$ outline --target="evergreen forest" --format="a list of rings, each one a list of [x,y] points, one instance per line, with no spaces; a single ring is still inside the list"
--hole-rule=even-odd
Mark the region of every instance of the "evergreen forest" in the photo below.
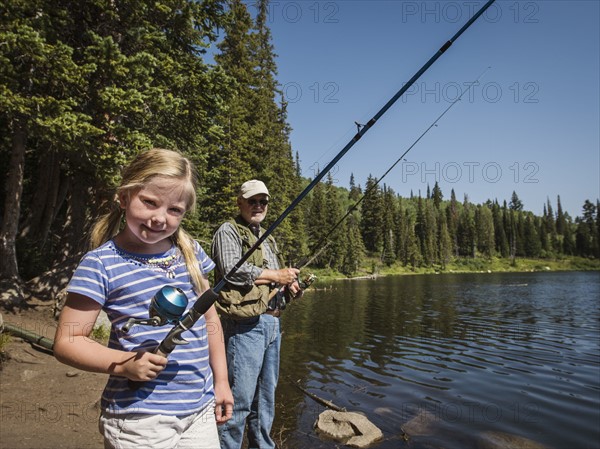
[[[88,232],[95,219],[112,205],[121,167],[137,153],[152,147],[175,148],[196,164],[201,179],[197,212],[185,220],[185,228],[208,249],[215,227],[236,213],[235,198],[241,182],[257,177],[268,185],[273,197],[268,218],[274,221],[310,182],[300,171],[300,149],[292,149],[285,102],[277,77],[276,60],[267,18],[268,0],[257,0],[251,5],[238,0],[8,0],[0,10],[0,175],[3,179],[0,195],[0,279],[19,285],[55,272],[63,284],[81,255],[88,249]],[[308,256],[311,266],[331,269],[349,276],[360,274],[369,259],[384,265],[443,268],[456,259],[527,258],[555,259],[573,256],[600,259],[600,203],[594,199],[584,201],[581,216],[573,218],[563,211],[559,197],[545,203],[541,217],[525,210],[516,192],[509,198],[474,205],[466,197],[457,199],[453,191],[443,193],[437,183],[425,193],[404,198],[371,176],[364,180],[348,179],[348,187],[336,187],[328,174],[277,229],[274,236],[290,264]]]

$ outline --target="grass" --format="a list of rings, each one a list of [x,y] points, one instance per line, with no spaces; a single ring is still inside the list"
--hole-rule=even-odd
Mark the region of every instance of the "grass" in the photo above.
[[[107,326],[101,325],[100,325],[93,327],[90,337],[100,343],[106,344],[108,342],[110,334],[110,330]]]
[[[5,350],[7,345],[11,342],[11,336],[7,333],[0,333],[0,367],[3,362],[9,358],[8,354]]]
[[[499,272],[525,272],[548,271],[600,271],[600,260],[577,257],[565,257],[558,259],[526,259],[518,258],[514,260],[503,258],[486,259],[482,258],[459,258],[451,261],[444,267],[437,265],[426,267],[417,267],[403,266],[397,263],[387,267],[377,258],[370,257],[366,259],[359,271],[352,276],[348,276],[331,269],[311,269],[319,281],[327,281],[337,279],[393,275],[456,273]]]

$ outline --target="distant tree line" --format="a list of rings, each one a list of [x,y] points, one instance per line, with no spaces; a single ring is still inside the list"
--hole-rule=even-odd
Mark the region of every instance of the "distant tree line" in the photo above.
[[[309,182],[301,176],[298,152],[292,154],[286,108],[278,78],[268,21],[268,0],[258,0],[249,7],[239,0],[110,0],[10,0],[0,10],[0,174],[3,180],[0,195],[0,278],[23,282],[54,268],[72,265],[87,248],[89,225],[114,202],[112,191],[118,181],[120,168],[137,153],[154,146],[176,149],[188,156],[198,168],[201,180],[197,214],[186,219],[185,228],[207,245],[216,226],[236,212],[235,198],[239,184],[250,177],[265,180],[273,194],[269,217],[275,219]],[[425,197],[400,198],[386,185],[368,190],[377,181],[371,177],[365,181],[365,199],[327,236],[329,232],[363,193],[351,178],[349,189],[335,187],[330,176],[277,228],[277,239],[291,262],[322,250],[312,263],[355,274],[367,254],[379,256],[383,262],[421,266],[446,263],[453,257],[551,257],[564,254],[598,257],[599,206],[586,200],[583,216],[574,221],[562,211],[558,200],[556,214],[548,203],[541,218],[523,210],[515,194],[508,205],[495,202],[478,205],[454,199],[444,200],[438,185]],[[214,59],[207,54],[216,48]]]
[[[438,183],[422,197],[421,195],[404,198],[385,185],[380,187],[376,178],[370,177],[366,180],[364,194],[351,178],[349,190],[334,190],[330,179],[321,194],[317,189],[312,201],[318,204],[311,207],[308,221],[314,229],[327,229],[335,216],[341,216],[343,205],[361,200],[360,208],[348,215],[348,222],[328,239],[330,243],[316,262],[316,266],[329,267],[351,275],[362,262],[365,255],[377,256],[385,265],[399,264],[412,267],[437,267],[444,269],[449,262],[458,258],[546,258],[550,259],[571,256],[600,258],[600,203],[586,200],[583,206],[583,216],[574,220],[563,210],[559,195],[556,205],[556,213],[549,199],[544,205],[542,216],[523,210],[523,204],[515,191],[508,203],[489,200],[479,205],[471,203],[466,195],[462,201],[458,201],[452,189],[449,200],[445,200]],[[323,204],[327,204],[326,212],[319,212]],[[318,252],[323,245],[319,245],[312,252]],[[314,243],[315,237],[311,235],[309,241]]]

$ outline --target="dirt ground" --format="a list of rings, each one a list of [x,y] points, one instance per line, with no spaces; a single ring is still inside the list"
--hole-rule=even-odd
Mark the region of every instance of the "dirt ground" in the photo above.
[[[106,380],[106,375],[81,371],[60,363],[44,348],[36,347],[20,338],[11,336],[9,343],[5,346],[0,363],[0,449],[90,449],[103,448],[103,440],[98,431],[99,399]],[[56,323],[52,315],[52,306],[39,306],[25,311],[10,312],[0,309],[4,322],[53,340]]]

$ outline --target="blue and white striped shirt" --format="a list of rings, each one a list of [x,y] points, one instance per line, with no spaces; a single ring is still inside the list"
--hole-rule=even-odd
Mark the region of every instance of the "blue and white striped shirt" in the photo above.
[[[188,309],[193,306],[198,297],[194,291],[184,260],[177,248],[173,247],[166,254],[142,255],[146,257],[162,258],[175,254],[174,278],[168,277],[166,271],[158,267],[153,267],[137,261],[141,255],[130,254],[116,247],[113,241],[109,241],[98,248],[84,255],[67,288],[68,292],[76,293],[90,298],[100,304],[112,323],[108,347],[128,351],[155,348],[165,337],[173,325],[155,327],[135,324],[127,334],[120,330],[130,317],[147,318],[151,298],[166,284],[182,289],[188,299]],[[167,366],[154,380],[146,382],[137,390],[129,389],[127,378],[111,375],[103,392],[101,404],[104,411],[115,414],[134,413],[146,414],[189,415],[202,409],[214,400],[213,377],[209,362],[208,342],[206,321],[203,316],[193,327],[182,335],[190,344],[178,346],[170,355]],[[199,244],[195,241],[198,262],[202,273],[209,273],[216,266]]]

